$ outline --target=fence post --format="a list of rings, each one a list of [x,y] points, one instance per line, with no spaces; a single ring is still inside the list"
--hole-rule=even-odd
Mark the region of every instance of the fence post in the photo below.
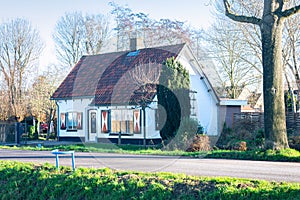
[[[15,124],[15,141],[18,145],[20,142],[20,132],[19,134],[20,128],[20,124],[21,123],[17,122]]]

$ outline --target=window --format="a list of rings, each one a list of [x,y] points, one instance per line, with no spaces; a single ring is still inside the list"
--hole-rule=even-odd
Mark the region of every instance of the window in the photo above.
[[[138,110],[114,109],[116,110],[111,110],[111,132],[114,133],[136,133],[140,133],[140,111]]]
[[[79,129],[82,129],[82,113],[80,112],[69,112],[64,115],[66,115],[65,119],[66,117],[66,129],[69,131],[75,131]]]

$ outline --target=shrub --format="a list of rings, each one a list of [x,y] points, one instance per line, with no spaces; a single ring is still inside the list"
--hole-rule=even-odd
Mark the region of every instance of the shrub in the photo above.
[[[224,122],[222,131],[218,140],[216,144],[216,147],[222,149],[226,149],[229,142],[232,140],[233,136],[233,132],[231,128],[227,126],[226,122]]]
[[[35,130],[35,126],[30,125],[29,128],[29,136],[30,138],[34,138]]]
[[[229,149],[231,150],[246,151],[247,149],[247,143],[244,141],[235,141],[237,142],[233,142],[229,145]]]
[[[254,139],[255,145],[255,146],[259,148],[263,148],[265,140],[264,137],[264,133],[263,129],[259,129],[256,134],[255,137],[255,141]]]
[[[188,152],[205,151],[209,151],[211,149],[210,145],[210,141],[208,136],[206,135],[198,134],[194,137],[193,142],[187,150]]]
[[[295,149],[300,150],[300,136],[290,136],[289,139],[289,145],[290,147]]]
[[[246,119],[245,121],[241,121],[232,129],[226,126],[225,122],[223,128],[223,129],[218,141],[217,142],[216,146],[221,149],[238,149],[239,144],[237,143],[246,142],[246,149],[252,149],[263,148],[264,144],[264,133],[262,129],[257,129],[254,124],[253,126],[255,126],[251,128],[251,124],[253,124],[253,123]]]
[[[188,117],[181,119],[181,121],[180,126],[174,138],[170,138],[167,142],[167,144],[165,147],[166,150],[182,150],[184,151],[188,149],[192,143],[195,136],[197,132],[198,128],[198,122],[195,120]]]

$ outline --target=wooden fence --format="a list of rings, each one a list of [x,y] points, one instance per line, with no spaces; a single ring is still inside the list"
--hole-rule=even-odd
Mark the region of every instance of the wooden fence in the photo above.
[[[243,112],[241,113],[234,113],[232,117],[233,117],[233,127],[234,127],[242,122],[247,122],[247,123],[252,125],[253,129],[257,130],[259,129],[263,129],[264,127],[264,113],[254,112]],[[286,121],[287,131],[289,135],[300,135],[300,113],[293,113],[290,112],[286,113]]]

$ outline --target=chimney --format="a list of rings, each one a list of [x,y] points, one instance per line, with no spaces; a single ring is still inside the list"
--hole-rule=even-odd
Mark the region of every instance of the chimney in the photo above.
[[[143,48],[143,42],[141,38],[130,38],[130,51],[135,51],[141,48]]]

